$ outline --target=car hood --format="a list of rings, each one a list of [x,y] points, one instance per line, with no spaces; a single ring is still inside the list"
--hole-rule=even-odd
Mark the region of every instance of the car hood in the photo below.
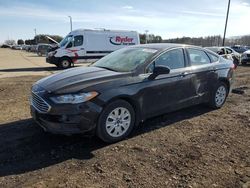
[[[113,81],[128,77],[132,73],[126,73],[116,72],[96,67],[80,67],[76,68],[72,68],[52,75],[44,78],[38,81],[36,84],[50,93],[61,94],[78,92],[87,88],[94,88],[92,87],[99,84],[103,84],[109,82],[109,83]]]

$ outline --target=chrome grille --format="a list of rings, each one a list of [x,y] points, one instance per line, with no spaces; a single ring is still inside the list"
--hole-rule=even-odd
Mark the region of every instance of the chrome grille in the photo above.
[[[39,112],[41,113],[45,113],[49,112],[50,108],[51,108],[50,105],[39,96],[36,94],[32,92],[31,99],[31,103],[34,108]]]

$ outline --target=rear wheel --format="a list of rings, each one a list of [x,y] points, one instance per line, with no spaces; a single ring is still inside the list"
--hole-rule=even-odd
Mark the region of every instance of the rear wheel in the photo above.
[[[223,82],[219,82],[219,84],[217,86],[214,90],[211,96],[210,102],[210,106],[213,108],[217,109],[222,107],[225,102],[228,95],[228,90],[227,85]]]
[[[68,58],[62,58],[59,64],[59,67],[65,69],[72,67],[71,66],[71,60]]]
[[[110,143],[116,142],[121,140],[128,136],[133,129],[135,122],[135,113],[133,107],[127,102],[123,100],[118,100],[111,103],[105,108],[100,116],[97,127],[97,136],[103,140],[104,141]]]

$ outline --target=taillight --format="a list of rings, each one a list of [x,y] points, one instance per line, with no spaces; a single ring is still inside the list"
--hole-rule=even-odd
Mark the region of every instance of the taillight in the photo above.
[[[237,68],[237,65],[233,63],[230,68],[234,70]]]

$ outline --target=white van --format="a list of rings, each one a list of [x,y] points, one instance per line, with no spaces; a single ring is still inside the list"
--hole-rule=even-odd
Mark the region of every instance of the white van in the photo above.
[[[76,63],[86,62],[86,60],[94,59],[98,59],[118,49],[131,45],[135,45],[140,44],[139,34],[135,31],[101,30],[89,30],[86,29],[82,30],[76,30],[71,32],[58,44],[59,48],[49,53],[46,58],[46,62],[50,63],[62,68],[68,68]]]

